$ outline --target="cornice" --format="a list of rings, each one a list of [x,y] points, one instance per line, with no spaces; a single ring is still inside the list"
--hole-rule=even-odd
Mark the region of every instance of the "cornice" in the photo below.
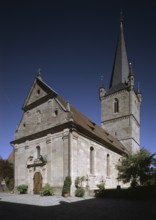
[[[115,118],[103,121],[102,120],[103,125],[105,122],[105,124],[111,122],[120,121],[124,119],[127,119],[131,117],[135,120],[139,128],[140,124],[137,120],[133,114],[131,114],[129,115],[122,116]]]

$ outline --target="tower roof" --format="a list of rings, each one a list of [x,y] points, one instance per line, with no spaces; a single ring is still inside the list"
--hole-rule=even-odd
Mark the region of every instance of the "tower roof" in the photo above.
[[[124,82],[128,82],[129,70],[129,66],[127,54],[125,42],[123,28],[123,17],[121,17],[120,20],[120,30],[117,45],[115,55],[114,62],[111,79],[110,84],[110,89],[114,87],[118,87],[120,85],[126,83]]]

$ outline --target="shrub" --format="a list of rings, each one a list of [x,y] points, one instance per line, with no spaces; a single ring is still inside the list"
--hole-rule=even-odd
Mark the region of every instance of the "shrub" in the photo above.
[[[70,189],[72,182],[71,181],[71,177],[69,176],[67,176],[64,181],[64,183],[62,191],[62,195],[66,194],[65,193],[69,194],[70,193]]]
[[[48,183],[43,187],[42,188],[40,194],[42,196],[49,196],[54,195],[54,192],[52,186],[51,187]]]
[[[85,193],[85,190],[83,186],[82,188],[82,183],[84,180],[84,176],[82,177],[77,177],[75,180],[75,185],[76,189],[75,192],[75,196],[79,197],[83,197]]]
[[[80,187],[76,189],[75,194],[76,197],[83,197],[85,193],[85,189],[82,187]]]
[[[28,189],[28,186],[24,184],[21,185],[20,184],[17,188],[17,192],[18,190],[20,194],[26,194]]]
[[[105,192],[105,184],[106,183],[102,182],[96,186],[99,188],[96,193],[96,196],[99,197],[103,197]]]
[[[83,175],[82,177],[77,177],[75,180],[75,187],[77,188],[82,187],[82,183],[85,179]]]

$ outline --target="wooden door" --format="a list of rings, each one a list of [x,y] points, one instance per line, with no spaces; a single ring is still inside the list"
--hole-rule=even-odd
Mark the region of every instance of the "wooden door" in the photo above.
[[[39,194],[41,190],[42,186],[42,176],[40,172],[36,172],[34,175],[34,194]]]

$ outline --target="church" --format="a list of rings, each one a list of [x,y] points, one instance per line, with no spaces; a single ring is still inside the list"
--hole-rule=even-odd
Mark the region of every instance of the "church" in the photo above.
[[[135,89],[134,78],[132,67],[128,60],[123,29],[123,21],[121,17],[119,36],[116,49],[109,89],[107,91],[102,82],[99,88],[99,97],[101,105],[101,125],[99,126],[73,106],[65,100],[55,91],[43,81],[40,71],[35,79],[22,107],[23,115],[21,120],[15,133],[15,139],[10,143],[14,146],[15,164],[15,187],[24,184],[28,185],[28,193],[33,194],[38,194],[43,186],[47,183],[53,187],[56,195],[61,195],[63,185],[65,177],[70,176],[72,181],[71,190],[70,194],[75,195],[75,186],[74,182],[77,177],[84,177],[83,186],[90,191],[97,189],[97,184],[104,182],[106,188],[116,188],[118,184],[124,187],[122,183],[117,181],[117,171],[116,166],[122,156],[134,153],[140,149],[140,107],[142,99],[141,91]]]

